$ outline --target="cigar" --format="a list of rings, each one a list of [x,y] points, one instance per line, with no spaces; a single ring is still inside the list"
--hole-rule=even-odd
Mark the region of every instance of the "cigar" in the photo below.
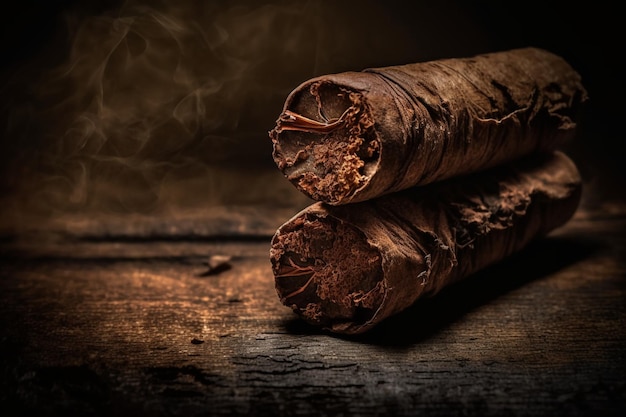
[[[559,149],[574,137],[587,95],[579,75],[563,58],[545,50],[536,48],[521,48],[464,58],[448,59],[320,76],[302,83],[289,94],[275,126],[269,133],[273,146],[273,158],[279,169],[299,190],[312,199],[334,205],[364,201],[393,192],[493,167],[535,152],[545,152]]]
[[[387,318],[407,308],[423,297],[431,297],[446,287],[521,250],[533,241],[566,223],[573,215],[579,205],[582,189],[580,175],[574,162],[560,150],[549,153],[535,154],[506,165],[421,187],[416,187],[365,202],[335,206],[316,201],[278,228],[271,242],[270,257],[277,292],[281,302],[309,323],[335,333],[352,334],[363,333]]]

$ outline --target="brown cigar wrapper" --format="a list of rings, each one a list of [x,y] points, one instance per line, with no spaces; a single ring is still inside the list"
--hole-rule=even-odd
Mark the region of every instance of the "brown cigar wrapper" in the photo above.
[[[287,97],[283,111],[270,135],[273,143],[273,157],[280,170],[301,191],[312,199],[334,205],[364,201],[404,189],[482,170],[514,160],[533,152],[556,150],[573,138],[587,94],[576,71],[561,57],[538,48],[523,48],[465,58],[457,58],[320,76],[302,83]]]
[[[432,296],[444,288],[524,248],[530,242],[566,223],[573,215],[579,205],[582,189],[580,176],[574,162],[561,152],[540,154],[483,172],[401,192],[365,202],[342,206],[314,203],[297,214],[278,229],[272,240],[270,256],[277,292],[283,304],[290,307],[307,322],[337,333],[354,334],[365,332],[385,319],[409,307],[422,297]]]

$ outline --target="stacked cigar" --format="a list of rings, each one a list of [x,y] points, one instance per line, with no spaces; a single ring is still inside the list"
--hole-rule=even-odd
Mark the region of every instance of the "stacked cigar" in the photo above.
[[[308,322],[337,333],[360,334],[415,303],[419,298],[434,295],[443,288],[509,256],[568,221],[576,211],[581,197],[581,179],[575,164],[560,148],[574,138],[587,94],[576,71],[563,58],[538,48],[524,48],[464,58],[442,60],[328,75],[306,81],[291,92],[273,130],[269,131],[276,165],[299,190],[316,201],[282,225],[272,239],[270,258],[279,300]]]

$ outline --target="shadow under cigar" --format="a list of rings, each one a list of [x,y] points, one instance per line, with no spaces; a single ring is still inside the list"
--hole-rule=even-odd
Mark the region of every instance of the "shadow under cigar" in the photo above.
[[[383,346],[394,346],[399,347],[412,345],[428,339],[472,310],[524,285],[547,277],[563,268],[589,257],[601,248],[597,241],[576,236],[549,237],[533,242],[523,250],[498,263],[491,266],[443,290],[435,296],[418,300],[413,306],[398,314],[387,319],[365,334],[353,335],[329,334],[352,341]],[[321,334],[326,332],[297,319],[285,324],[287,331],[298,334]]]
[[[419,300],[410,308],[382,322],[368,333],[350,338],[371,344],[394,346],[411,345],[428,339],[444,328],[472,310],[533,281],[541,280],[562,269],[590,256],[600,249],[598,242],[572,237],[549,237],[533,242],[523,250],[498,263],[491,266],[443,290],[433,297]]]

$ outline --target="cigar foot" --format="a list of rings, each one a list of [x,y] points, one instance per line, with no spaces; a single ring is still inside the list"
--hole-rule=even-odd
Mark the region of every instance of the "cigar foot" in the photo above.
[[[276,123],[276,127],[268,133],[273,142],[273,158],[285,176],[310,198],[332,204],[343,202],[368,182],[378,163],[380,146],[368,105],[361,94],[334,84],[321,82],[314,83],[296,99],[297,103],[292,110],[284,109]]]
[[[355,322],[364,323],[371,319],[382,302],[384,295],[380,253],[375,249],[367,245],[363,234],[355,228],[334,219],[305,216],[301,221],[289,224],[273,239],[270,257],[275,278],[276,289],[282,303],[290,307],[305,320],[314,325],[339,331]]]

